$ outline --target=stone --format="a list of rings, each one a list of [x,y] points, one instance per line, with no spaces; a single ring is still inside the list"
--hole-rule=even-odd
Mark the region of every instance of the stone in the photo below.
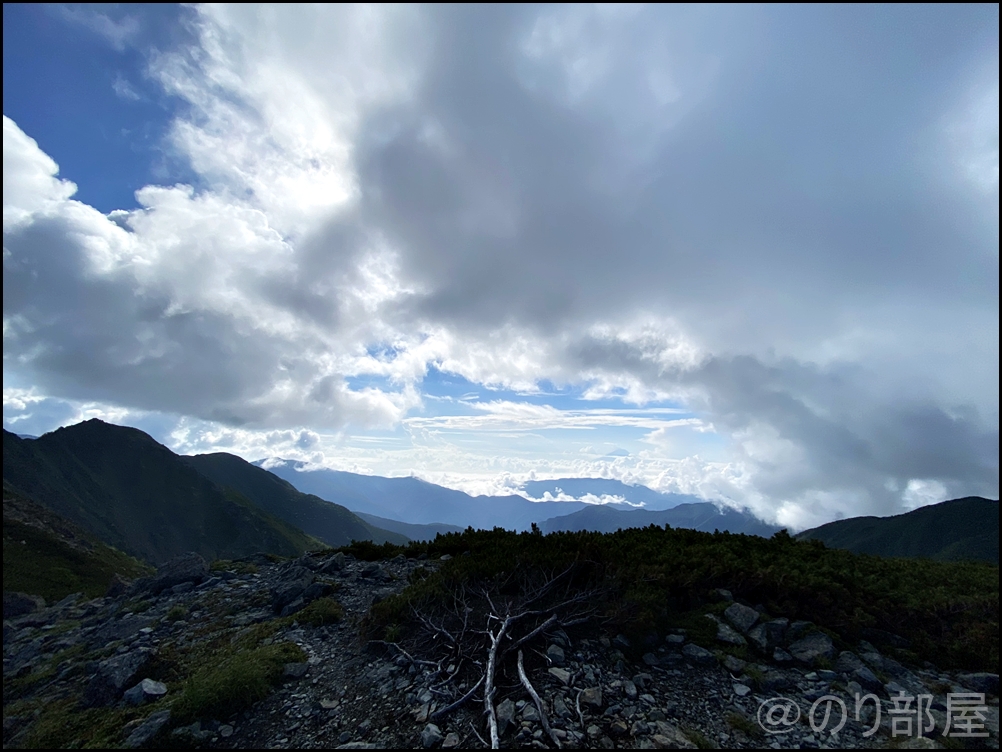
[[[659,658],[656,654],[648,652],[643,655],[642,658],[644,664],[650,667],[655,667],[660,666],[661,662]]]
[[[547,672],[559,681],[565,686],[569,684],[571,676],[570,672],[565,669],[556,667],[550,667]]]
[[[147,592],[156,595],[177,585],[189,582],[197,585],[207,578],[209,573],[209,567],[205,560],[197,553],[190,552],[173,558],[161,565],[153,577],[141,578],[133,583],[131,591],[136,592]]]
[[[105,593],[105,598],[118,598],[125,595],[129,590],[132,582],[124,578],[119,573],[114,573],[110,579],[108,587]]]
[[[84,692],[83,702],[86,707],[96,707],[113,703],[119,698],[124,691],[148,665],[154,653],[148,648],[140,648],[135,650],[116,655],[102,661],[98,664],[96,673],[91,679]]]
[[[571,718],[573,714],[562,695],[557,694],[552,701],[553,712],[557,716],[564,719]]]
[[[766,670],[756,682],[759,690],[766,693],[777,693],[792,689],[796,686],[785,673],[774,670]]]
[[[279,612],[280,617],[286,617],[294,614],[303,609],[307,604],[303,597],[299,597],[291,602],[284,605]]]
[[[680,634],[668,634],[665,641],[668,645],[677,647],[682,645],[685,641],[685,636]]]
[[[834,669],[837,673],[844,673],[850,675],[855,671],[865,666],[862,660],[856,654],[851,651],[846,650],[839,653],[838,657],[835,664]]]
[[[620,738],[626,736],[629,732],[629,728],[625,722],[620,719],[615,719],[608,727],[608,731],[609,735],[615,738]]]
[[[793,642],[799,639],[811,628],[815,625],[808,621],[799,620],[791,623],[787,629],[786,638],[787,642]]]
[[[504,734],[509,725],[514,724],[515,706],[511,699],[505,699],[496,706],[495,712],[497,717],[498,723],[499,736]]]
[[[811,632],[789,646],[789,652],[797,661],[810,666],[815,666],[820,660],[830,660],[834,658],[836,653],[834,645],[830,637],[822,632]]]
[[[309,569],[295,565],[285,572],[280,581],[271,589],[273,611],[280,613],[286,605],[290,604],[299,599],[314,580],[314,574]]]
[[[723,660],[723,665],[727,670],[733,674],[739,674],[743,671],[747,664],[747,662],[741,659],[731,655],[726,655]]]
[[[732,685],[732,689],[735,695],[739,697],[745,697],[751,693],[751,688],[745,684],[739,683],[735,683]]]
[[[218,730],[220,737],[224,738],[228,738],[232,736],[234,732],[234,726],[227,724],[222,724]]]
[[[566,659],[563,648],[552,642],[548,647],[546,653],[547,657],[554,666],[560,667],[565,665]]]
[[[332,556],[320,567],[319,572],[326,574],[330,574],[342,571],[345,566],[345,556],[341,551]]]
[[[4,591],[3,596],[3,618],[6,620],[29,614],[34,613],[45,607],[45,599],[40,596],[27,594],[19,592],[12,592]]]
[[[192,582],[183,582],[170,588],[171,593],[174,595],[181,595],[190,592],[195,589],[195,584]]]
[[[696,665],[707,666],[715,665],[716,661],[716,657],[709,651],[693,643],[688,643],[683,647],[682,652],[685,657],[691,662]]]
[[[333,593],[334,589],[330,584],[321,582],[314,582],[306,588],[301,597],[307,604],[321,597],[325,597]]]
[[[623,682],[623,692],[626,697],[631,700],[636,700],[638,696],[638,690],[636,684],[632,681],[626,680],[628,681]]]
[[[283,677],[287,679],[300,679],[304,677],[309,669],[309,664],[304,662],[302,663],[286,663],[283,670]]]
[[[362,577],[373,579],[381,579],[384,573],[381,565],[377,562],[368,562],[362,569],[360,573]]]
[[[717,626],[716,639],[720,642],[735,646],[742,646],[747,644],[746,639],[733,628],[720,621]]]
[[[127,704],[134,706],[138,706],[143,704],[148,701],[154,701],[167,694],[167,688],[165,684],[148,678],[146,678],[128,690],[123,694],[123,698]]]
[[[978,672],[961,674],[957,676],[957,681],[963,686],[987,695],[999,695],[999,675],[996,673]]]
[[[439,727],[434,724],[430,723],[425,726],[420,735],[422,748],[429,749],[442,742],[444,737]]]
[[[125,742],[125,747],[130,748],[137,748],[147,746],[157,735],[170,720],[170,710],[164,710],[152,714],[140,725],[130,733]]]
[[[786,618],[782,618],[759,623],[747,632],[747,637],[760,653],[766,654],[783,643],[789,623]]]
[[[522,709],[521,718],[523,721],[534,722],[539,722],[540,718],[537,708],[532,704],[528,704]]]
[[[458,734],[454,732],[450,732],[445,737],[441,745],[443,749],[453,749],[458,747],[460,743],[460,738]]]
[[[725,619],[736,629],[743,633],[747,633],[759,619],[759,613],[752,608],[739,603],[735,602],[730,604],[724,612]]]
[[[855,682],[868,691],[874,692],[879,690],[882,685],[880,681],[869,667],[865,666],[861,666],[851,673],[851,681]]]
[[[600,687],[592,687],[584,689],[581,693],[580,698],[581,704],[590,707],[597,709],[602,707],[603,701],[602,691]]]
[[[685,736],[679,728],[665,721],[657,721],[655,724],[656,730],[656,734],[653,739],[657,748],[662,749],[696,749],[697,747],[694,743]]]
[[[784,664],[788,664],[794,662],[794,658],[788,651],[778,646],[773,652],[772,659],[775,663],[783,665]]]

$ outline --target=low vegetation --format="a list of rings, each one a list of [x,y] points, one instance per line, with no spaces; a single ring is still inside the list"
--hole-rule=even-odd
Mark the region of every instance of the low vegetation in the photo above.
[[[387,629],[406,634],[416,608],[427,612],[446,607],[455,592],[510,581],[512,571],[554,573],[570,569],[574,587],[602,593],[592,601],[597,616],[642,647],[650,636],[681,626],[712,638],[712,624],[702,615],[713,608],[714,591],[723,587],[749,603],[761,605],[770,615],[813,621],[835,635],[844,644],[856,643],[869,628],[906,637],[911,646],[898,656],[912,660],[929,660],[944,668],[998,671],[999,581],[997,565],[884,558],[831,549],[816,541],[797,541],[783,531],[770,538],[652,527],[602,534],[585,532],[549,534],[473,530],[436,537],[436,541],[401,547],[358,542],[342,550],[364,560],[388,558],[402,553],[409,556],[452,557],[436,572],[413,583],[406,591],[374,606],[364,627],[372,637],[385,637]]]

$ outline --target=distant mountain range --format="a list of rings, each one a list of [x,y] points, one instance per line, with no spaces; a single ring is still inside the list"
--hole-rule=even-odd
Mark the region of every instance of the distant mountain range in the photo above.
[[[953,561],[964,560],[981,560],[999,564],[999,501],[977,497],[965,497],[919,508],[901,515],[879,518],[870,516],[839,520],[799,534],[797,538],[821,540],[829,547],[882,556],[919,557]]]
[[[747,534],[769,537],[780,529],[765,523],[748,513],[720,507],[710,502],[680,504],[668,510],[649,510],[639,509],[623,510],[604,505],[593,505],[568,515],[548,519],[541,522],[539,526],[542,532],[589,530],[599,532],[614,532],[619,529],[645,527],[652,525],[694,529],[706,532],[716,531]]]

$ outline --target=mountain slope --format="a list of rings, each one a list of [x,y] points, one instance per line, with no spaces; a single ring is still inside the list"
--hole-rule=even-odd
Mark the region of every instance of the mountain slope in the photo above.
[[[4,484],[73,522],[103,542],[150,562],[159,563],[186,551],[195,551],[208,559],[240,557],[260,550],[290,556],[319,545],[317,540],[260,509],[238,493],[215,484],[142,431],[91,420],[26,441],[4,430]]]
[[[365,513],[357,513],[359,517],[374,526],[397,533],[414,541],[432,541],[438,534],[457,533],[462,532],[463,528],[442,523],[418,524],[405,523]]]
[[[858,553],[903,557],[920,557],[951,561],[972,560],[999,562],[999,501],[977,497],[965,497],[919,508],[903,514],[884,518],[872,517],[860,517],[836,521],[798,534],[799,539],[818,539],[830,547],[844,549]]]
[[[40,595],[51,602],[80,591],[91,598],[104,595],[114,573],[129,579],[151,573],[150,567],[123,553],[100,542],[60,516],[20,495],[5,483],[3,503],[3,590]]]
[[[371,540],[378,544],[389,542],[400,546],[408,541],[407,535],[381,528],[361,518],[342,506],[296,490],[291,484],[277,476],[238,457],[227,453],[214,453],[180,458],[204,476],[220,485],[234,489],[265,511],[301,529],[332,547],[347,545],[353,540]]]
[[[538,525],[543,533],[562,531],[581,531],[614,532],[619,529],[642,528],[651,525],[662,527],[667,524],[674,528],[685,528],[709,532],[716,530],[769,537],[778,530],[747,513],[728,509],[721,509],[709,502],[681,504],[671,509],[658,511],[640,510],[624,510],[604,505],[593,505],[571,514],[545,520]]]

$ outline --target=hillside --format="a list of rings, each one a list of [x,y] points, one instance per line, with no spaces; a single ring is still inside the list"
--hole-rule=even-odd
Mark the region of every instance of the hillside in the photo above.
[[[453,532],[462,532],[462,528],[454,525],[449,525],[442,523],[416,524],[406,523],[360,512],[358,516],[374,526],[397,533],[413,541],[431,541],[439,534],[445,534]]]
[[[827,546],[861,553],[900,557],[920,557],[948,561],[974,560],[991,562],[997,565],[999,561],[999,501],[978,497],[966,497],[927,506],[899,515],[884,518],[872,517],[860,517],[836,521],[799,534],[797,538],[821,540]]]
[[[626,510],[606,505],[593,505],[571,514],[545,520],[538,525],[543,532],[572,531],[614,532],[620,529],[639,528],[651,525],[662,527],[667,524],[675,528],[685,528],[707,532],[718,530],[722,532],[741,533],[767,537],[778,531],[777,527],[768,525],[750,514],[729,509],[721,509],[709,502],[681,504],[671,509],[659,511],[643,510]]]
[[[102,543],[68,521],[13,491],[5,483],[3,505],[3,588],[5,592],[13,591],[39,595],[51,602],[80,591],[90,598],[104,595],[114,574],[130,579],[147,574],[153,570],[132,557]]]
[[[343,506],[297,490],[287,481],[236,456],[224,452],[183,457],[182,460],[206,477],[218,484],[235,490],[265,511],[317,538],[333,548],[346,545],[353,540],[370,540],[379,544],[387,542],[397,544],[407,543],[407,535],[381,528],[357,516]]]
[[[49,433],[35,440],[24,440],[9,432],[3,433],[5,485],[73,522],[103,542],[149,562],[160,563],[186,551],[195,551],[207,559],[234,558],[261,551],[291,556],[320,545],[314,538],[265,512],[237,492],[217,485],[142,431],[91,420]]]

